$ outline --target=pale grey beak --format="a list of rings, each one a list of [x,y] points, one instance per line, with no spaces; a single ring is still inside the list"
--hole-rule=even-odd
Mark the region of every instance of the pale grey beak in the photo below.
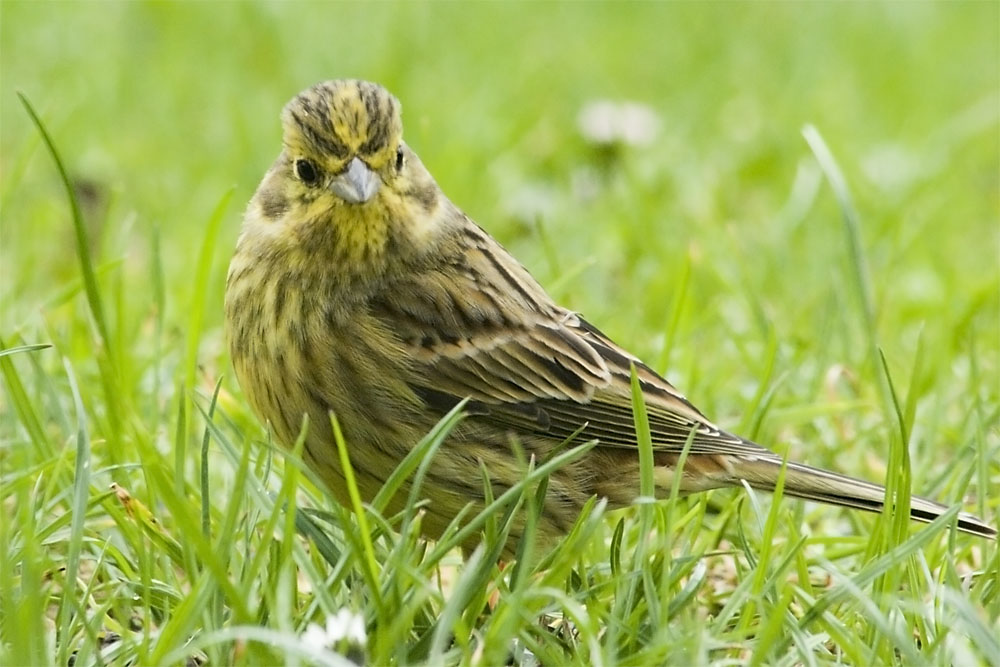
[[[354,157],[350,162],[345,170],[333,178],[330,187],[332,192],[347,202],[357,204],[369,201],[379,189],[380,179],[360,158]]]

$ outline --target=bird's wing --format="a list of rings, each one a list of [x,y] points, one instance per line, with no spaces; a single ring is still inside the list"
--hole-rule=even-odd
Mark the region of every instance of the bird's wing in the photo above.
[[[598,438],[603,446],[635,448],[636,440],[631,401],[630,374],[634,365],[643,390],[655,450],[679,452],[694,429],[691,454],[761,454],[768,451],[717,428],[662,377],[575,314],[555,305],[534,279],[494,242],[491,247],[467,249],[461,261],[449,269],[424,272],[398,283],[370,303],[372,313],[396,333],[411,359],[410,387],[432,409],[442,414],[466,397],[471,417],[517,433],[563,440],[580,431],[580,439]],[[467,256],[481,250],[483,257]]]

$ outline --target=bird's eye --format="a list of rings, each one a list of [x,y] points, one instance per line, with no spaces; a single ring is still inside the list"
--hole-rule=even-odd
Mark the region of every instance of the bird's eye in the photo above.
[[[396,154],[396,161],[395,166],[397,171],[401,169],[403,165],[404,159],[404,155],[403,151],[402,146],[398,146]]]
[[[296,176],[304,183],[308,185],[313,185],[317,183],[318,179],[318,173],[316,168],[311,161],[304,159],[297,159],[294,165]]]

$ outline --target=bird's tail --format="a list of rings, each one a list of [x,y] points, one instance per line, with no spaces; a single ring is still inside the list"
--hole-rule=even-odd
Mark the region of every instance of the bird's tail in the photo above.
[[[885,490],[883,486],[794,462],[788,462],[783,491],[785,495],[824,503],[876,512],[881,512],[884,506]],[[770,492],[775,489],[782,461],[762,458],[748,458],[740,461],[739,474],[751,487]],[[918,496],[912,496],[910,502],[910,515],[912,519],[927,522],[934,520],[950,508],[944,505]],[[970,534],[996,539],[997,529],[975,516],[961,511],[957,518],[957,529]]]

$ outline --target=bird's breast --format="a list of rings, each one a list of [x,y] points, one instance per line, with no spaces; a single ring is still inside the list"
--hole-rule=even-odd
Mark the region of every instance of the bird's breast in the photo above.
[[[278,440],[287,446],[293,444],[306,417],[310,423],[307,441],[314,456],[335,456],[329,414],[337,416],[349,445],[391,451],[407,447],[419,438],[418,430],[425,425],[416,423],[413,394],[404,381],[409,360],[393,331],[371,315],[364,302],[346,302],[328,285],[314,283],[305,275],[270,276],[268,281],[253,280],[252,272],[241,272],[238,267],[231,271],[226,300],[227,324],[232,361],[239,382],[258,417],[270,423]]]

